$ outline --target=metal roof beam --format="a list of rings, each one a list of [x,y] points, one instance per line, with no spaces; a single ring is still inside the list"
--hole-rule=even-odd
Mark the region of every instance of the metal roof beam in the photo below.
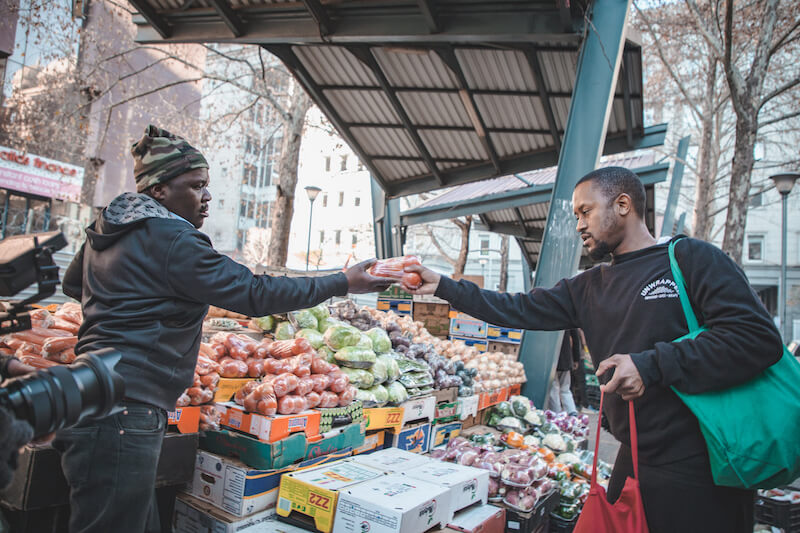
[[[452,46],[442,48],[437,48],[435,51],[440,58],[453,73],[458,81],[459,89],[459,95],[463,105],[473,125],[475,131],[484,149],[489,157],[496,172],[500,171],[499,157],[495,148],[491,140],[488,136],[485,122],[479,112],[463,71]]]
[[[312,77],[300,60],[294,53],[290,45],[272,45],[263,47],[268,51],[280,59],[293,73],[295,77],[336,128],[338,132],[347,142],[370,171],[374,180],[378,182],[385,192],[387,184],[382,178],[371,158],[362,148],[353,136],[345,121],[341,117],[322,91],[318,89]]]
[[[225,0],[209,0],[211,4],[234,36],[235,37],[239,37],[244,34],[243,23],[239,16]]]
[[[149,3],[148,0],[129,0],[129,2],[139,13],[152,28],[160,35],[161,39],[170,39],[172,36],[172,29],[163,17],[154,10]]]
[[[398,161],[425,161],[422,157],[412,156],[375,155],[368,156],[373,160]],[[435,158],[434,162],[472,164],[483,161],[481,160],[455,158]]]
[[[329,35],[332,29],[331,22],[326,10],[318,0],[301,0],[303,4],[319,28],[321,35]]]
[[[436,15],[434,11],[433,0],[418,0],[420,10],[429,28],[431,33],[440,33],[441,28]]]
[[[446,184],[428,149],[423,142],[398,98],[394,90],[373,54],[370,46],[348,46],[347,49],[357,58],[369,68],[378,81],[382,89],[389,100],[393,109],[403,123],[409,136],[431,172],[436,182],[440,187]]]
[[[623,53],[623,62],[620,74],[622,77],[623,92],[624,104],[623,103],[626,131],[626,137],[629,145],[633,145],[633,124],[632,126],[633,115],[630,86],[630,77],[631,71],[630,54],[626,53]]]
[[[522,228],[523,232],[523,236],[527,237],[528,236],[528,232],[526,227],[524,218],[518,206],[513,209],[514,212],[520,227]]]
[[[505,96],[520,97],[541,98],[543,94],[539,91],[505,90],[470,89],[473,95],[480,96]],[[394,91],[398,93],[403,93],[408,92],[415,93],[450,94],[455,95],[459,93],[459,88],[418,87],[398,86],[393,86]],[[367,85],[350,85],[322,84],[318,86],[323,90],[346,90],[375,91],[377,92],[382,91],[382,87]],[[553,91],[548,93],[548,98],[571,98],[573,93],[562,91]],[[631,98],[641,99],[642,95],[639,93],[630,93]],[[615,95],[615,99],[622,99],[623,95]]]
[[[510,128],[486,128],[487,133],[535,134],[546,135],[550,135],[550,130]],[[447,131],[452,131],[475,132],[474,127],[465,126],[431,125],[418,124],[414,126],[418,130]],[[348,122],[348,126],[354,128],[398,129],[405,129],[405,125],[401,124],[369,123]]]
[[[561,146],[561,140],[557,124],[554,116],[553,109],[546,86],[541,66],[537,52],[533,49],[526,47],[525,54],[530,64],[534,77],[549,128],[557,151],[560,152]]]
[[[172,31],[160,32],[167,27],[154,22],[140,9],[144,19],[134,17],[137,28],[136,41],[140,43],[175,42],[240,42],[250,44],[283,44],[288,43],[382,44],[457,43],[462,44],[513,43],[534,41],[579,44],[581,37],[582,27],[567,33],[561,31],[560,13],[557,9],[520,11],[513,9],[504,10],[491,5],[485,9],[468,12],[462,9],[439,10],[436,17],[440,32],[432,34],[418,7],[400,12],[384,6],[352,8],[353,17],[339,3],[336,8],[342,13],[328,35],[320,35],[320,26],[305,7],[301,10],[297,2],[287,3],[277,2],[240,10],[249,22],[246,35],[232,39],[229,31],[221,20],[216,20],[197,10],[169,13]],[[151,14],[156,14],[145,0],[132,0],[132,4],[138,8],[142,6]]]
[[[573,30],[573,22],[569,2],[569,0],[555,0],[556,4],[558,8],[563,31],[568,32]]]

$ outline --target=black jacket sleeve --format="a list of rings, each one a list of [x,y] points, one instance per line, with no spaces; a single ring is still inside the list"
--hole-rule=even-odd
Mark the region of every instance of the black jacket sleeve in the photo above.
[[[196,231],[187,229],[176,236],[168,250],[165,265],[164,278],[175,293],[182,298],[212,305],[251,316],[261,316],[312,307],[334,296],[342,296],[348,293],[348,282],[343,272],[322,277],[304,277],[296,278],[255,275],[247,268],[213,249],[206,236]]]
[[[680,241],[675,248],[676,258],[686,281],[688,296],[700,323],[710,330],[692,339],[676,343],[666,342],[657,343],[651,350],[630,354],[646,386],[657,384],[676,387],[680,391],[693,394],[723,389],[748,381],[780,359],[783,349],[780,335],[771,318],[756,294],[750,286],[743,271],[720,249],[702,241],[687,238]]]
[[[471,316],[494,325],[524,329],[547,330],[558,330],[578,327],[575,306],[569,287],[569,280],[564,279],[560,281],[551,289],[535,288],[528,293],[509,294],[481,289],[476,285],[466,280],[456,281],[442,275],[435,296],[449,301],[454,308]]]
[[[86,244],[85,240],[78,252],[73,258],[65,272],[62,283],[62,289],[64,294],[80,302],[82,297],[83,269],[84,248]]]

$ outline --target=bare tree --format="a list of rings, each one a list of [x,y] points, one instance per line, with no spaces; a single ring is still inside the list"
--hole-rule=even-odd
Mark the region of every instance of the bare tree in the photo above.
[[[500,253],[501,257],[500,268],[500,276],[498,289],[501,293],[507,291],[509,259],[509,236],[505,234],[501,236],[501,246]]]
[[[720,2],[710,2],[701,6],[696,0],[685,0],[694,21],[694,26],[704,38],[723,70],[736,116],[735,143],[731,165],[726,221],[722,247],[736,262],[741,262],[745,225],[751,186],[751,178],[755,161],[754,148],[758,139],[760,114],[774,101],[790,94],[800,83],[800,71],[797,67],[796,59],[800,37],[800,6],[795,2],[786,2],[781,6],[780,0],[763,0],[740,4],[735,7],[733,0],[724,1],[724,12],[720,12]],[[788,113],[779,111],[777,116],[765,121],[771,124],[796,115],[796,107]]]
[[[431,242],[444,259],[453,266],[454,270],[453,276],[457,278],[463,276],[469,252],[469,237],[472,224],[472,217],[466,217],[462,220],[457,218],[449,220],[460,229],[460,247],[458,248],[456,257],[452,257],[436,236],[434,232],[434,228],[429,225],[424,225],[424,229],[430,238]]]

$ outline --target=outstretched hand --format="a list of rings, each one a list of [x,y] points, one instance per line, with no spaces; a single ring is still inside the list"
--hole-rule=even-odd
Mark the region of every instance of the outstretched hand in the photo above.
[[[614,373],[610,381],[604,385],[600,385],[603,392],[607,394],[615,392],[621,396],[623,400],[630,401],[635,399],[643,395],[645,387],[638,370],[632,360],[630,354],[615,354],[601,362],[597,369],[596,375],[600,376],[610,369],[614,369]]]
[[[386,278],[378,277],[371,275],[367,270],[376,262],[375,258],[358,263],[345,271],[348,282],[348,293],[355,294],[360,294],[383,291],[387,289],[391,285],[392,281]]]
[[[410,277],[404,276],[402,284],[404,290],[415,295],[433,295],[436,291],[440,282],[441,276],[435,272],[427,268],[420,265],[409,265],[403,270],[407,273],[416,273],[419,277],[419,284],[414,287],[407,284]]]

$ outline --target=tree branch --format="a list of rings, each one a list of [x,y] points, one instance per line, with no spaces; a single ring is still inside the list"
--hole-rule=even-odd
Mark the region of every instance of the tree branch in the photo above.
[[[777,88],[762,98],[761,102],[758,106],[759,111],[767,102],[776,97],[787,91],[800,84],[800,75],[797,77],[789,81],[780,87]]]
[[[429,225],[425,224],[423,227],[430,238],[434,246],[447,262],[453,266],[455,266],[457,262],[456,260],[451,258],[443,248],[434,234],[432,229]]]

